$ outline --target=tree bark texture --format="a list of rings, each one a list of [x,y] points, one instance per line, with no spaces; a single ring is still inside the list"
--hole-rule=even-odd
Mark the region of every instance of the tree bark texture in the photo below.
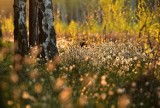
[[[53,13],[53,9],[52,0],[39,0],[39,6],[40,6],[38,14],[39,26],[39,33],[40,31],[39,37],[39,41],[42,47],[42,54],[41,54],[43,58],[45,58],[47,60],[51,60],[54,56],[58,54],[58,52],[56,44],[56,35],[55,30],[53,24],[54,20]]]
[[[38,0],[29,0],[29,44],[30,48],[32,46],[38,45],[39,43],[38,28]]]
[[[1,21],[0,23],[0,40],[2,37],[2,32],[1,25]]]
[[[26,22],[26,0],[14,0],[14,28],[15,26],[14,31],[14,40],[17,45],[16,48],[16,53],[21,53],[19,54],[26,55],[28,52],[28,42],[27,37]]]

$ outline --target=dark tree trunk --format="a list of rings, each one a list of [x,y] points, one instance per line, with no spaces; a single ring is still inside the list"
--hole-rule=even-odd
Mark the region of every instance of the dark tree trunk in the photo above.
[[[2,32],[1,25],[1,21],[0,23],[0,40],[2,37]]]
[[[26,55],[28,52],[28,43],[27,38],[26,23],[26,0],[14,0],[14,28],[15,26],[14,31],[14,40],[17,45],[16,48],[16,53],[23,54],[21,55]]]
[[[42,57],[46,59],[47,60],[51,60],[54,56],[58,54],[58,52],[56,44],[56,37],[55,30],[53,24],[54,20],[53,13],[53,9],[52,0],[39,0],[39,4],[40,6],[38,14],[39,22],[39,29],[40,33],[39,37],[39,41],[42,47]]]
[[[38,0],[29,0],[29,44],[30,48],[32,46],[38,45],[39,43],[38,28]]]
[[[42,49],[42,53],[41,54],[43,58],[46,58],[46,60],[51,60],[54,56],[58,54],[58,52],[56,44],[56,37],[55,30],[53,24],[54,20],[53,13],[53,9],[52,0],[30,0],[30,5],[29,3],[30,8],[29,12],[29,34],[30,32],[29,39],[29,46],[41,45]],[[21,54],[24,55],[28,53],[28,43],[27,39],[26,20],[26,0],[14,0],[14,27],[15,25],[14,34],[14,40],[17,45],[16,50],[16,52]]]

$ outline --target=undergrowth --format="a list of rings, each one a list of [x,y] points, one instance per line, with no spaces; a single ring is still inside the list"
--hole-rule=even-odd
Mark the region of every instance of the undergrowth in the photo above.
[[[125,42],[121,41],[115,41],[117,42],[107,41],[102,43],[98,45],[92,44],[82,47],[74,43],[70,43],[70,46],[66,47],[59,45],[59,49],[60,53],[59,56],[55,57],[54,60],[47,63],[41,63],[39,59],[34,56],[35,52],[32,54],[32,50],[28,56],[22,57],[18,54],[14,55],[14,48],[12,45],[10,46],[1,47],[0,64],[1,89],[2,101],[5,107],[12,108],[22,107],[29,108],[70,108],[77,107],[81,108],[106,107],[110,108],[117,107],[121,108],[130,107],[142,107],[146,108],[155,107],[155,108],[159,107],[160,79],[160,59],[158,54],[156,61],[152,62],[154,57],[149,56],[151,53],[146,53],[144,49],[137,43],[131,40]]]

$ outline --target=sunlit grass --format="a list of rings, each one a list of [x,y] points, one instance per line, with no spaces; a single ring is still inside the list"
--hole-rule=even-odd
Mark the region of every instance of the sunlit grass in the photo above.
[[[141,106],[145,107],[158,105],[159,93],[159,87],[160,73],[159,75],[160,66],[159,61],[160,63],[159,55],[155,65],[152,60],[148,55],[137,42],[130,40],[124,42],[123,39],[115,42],[107,41],[97,45],[95,44],[90,44],[81,48],[78,44],[73,43],[69,43],[68,46],[63,46],[63,41],[59,41],[59,45],[58,45],[60,53],[58,58],[56,57],[51,61],[45,64],[41,63],[35,56],[39,52],[32,52],[32,48],[30,54],[24,58],[19,55],[12,55],[11,50],[12,52],[13,48],[7,47],[1,48],[1,61],[0,65],[1,71],[0,70],[1,78],[1,87],[4,92],[5,102],[10,107],[16,107],[17,105],[23,107],[34,107],[32,108],[41,107],[64,107],[68,108],[75,107],[116,107],[123,108],[131,106],[132,107],[136,107]],[[150,77],[147,77],[147,73],[151,75]],[[151,102],[148,100],[153,100]],[[33,48],[37,49],[38,47]]]

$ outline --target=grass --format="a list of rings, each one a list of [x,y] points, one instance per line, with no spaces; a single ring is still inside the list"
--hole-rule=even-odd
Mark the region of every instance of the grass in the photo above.
[[[4,99],[1,99],[7,108],[66,108],[118,108],[126,108],[131,107],[135,108],[139,107],[146,108],[159,108],[160,92],[160,59],[158,54],[156,57],[157,59],[154,60],[155,56],[151,57],[150,54],[152,53],[147,53],[139,43],[132,40],[128,40],[124,42],[124,40],[120,40],[114,42],[108,41],[98,44],[89,44],[86,46],[82,47],[77,43],[69,43],[69,46],[62,46],[67,42],[63,41],[58,41],[59,53],[59,57],[55,57],[54,61],[43,64],[40,63],[38,59],[34,57],[34,53],[31,52],[30,54],[23,58],[19,55],[13,55],[13,50],[12,45],[4,45],[2,44],[0,56],[0,70],[1,94]]]

